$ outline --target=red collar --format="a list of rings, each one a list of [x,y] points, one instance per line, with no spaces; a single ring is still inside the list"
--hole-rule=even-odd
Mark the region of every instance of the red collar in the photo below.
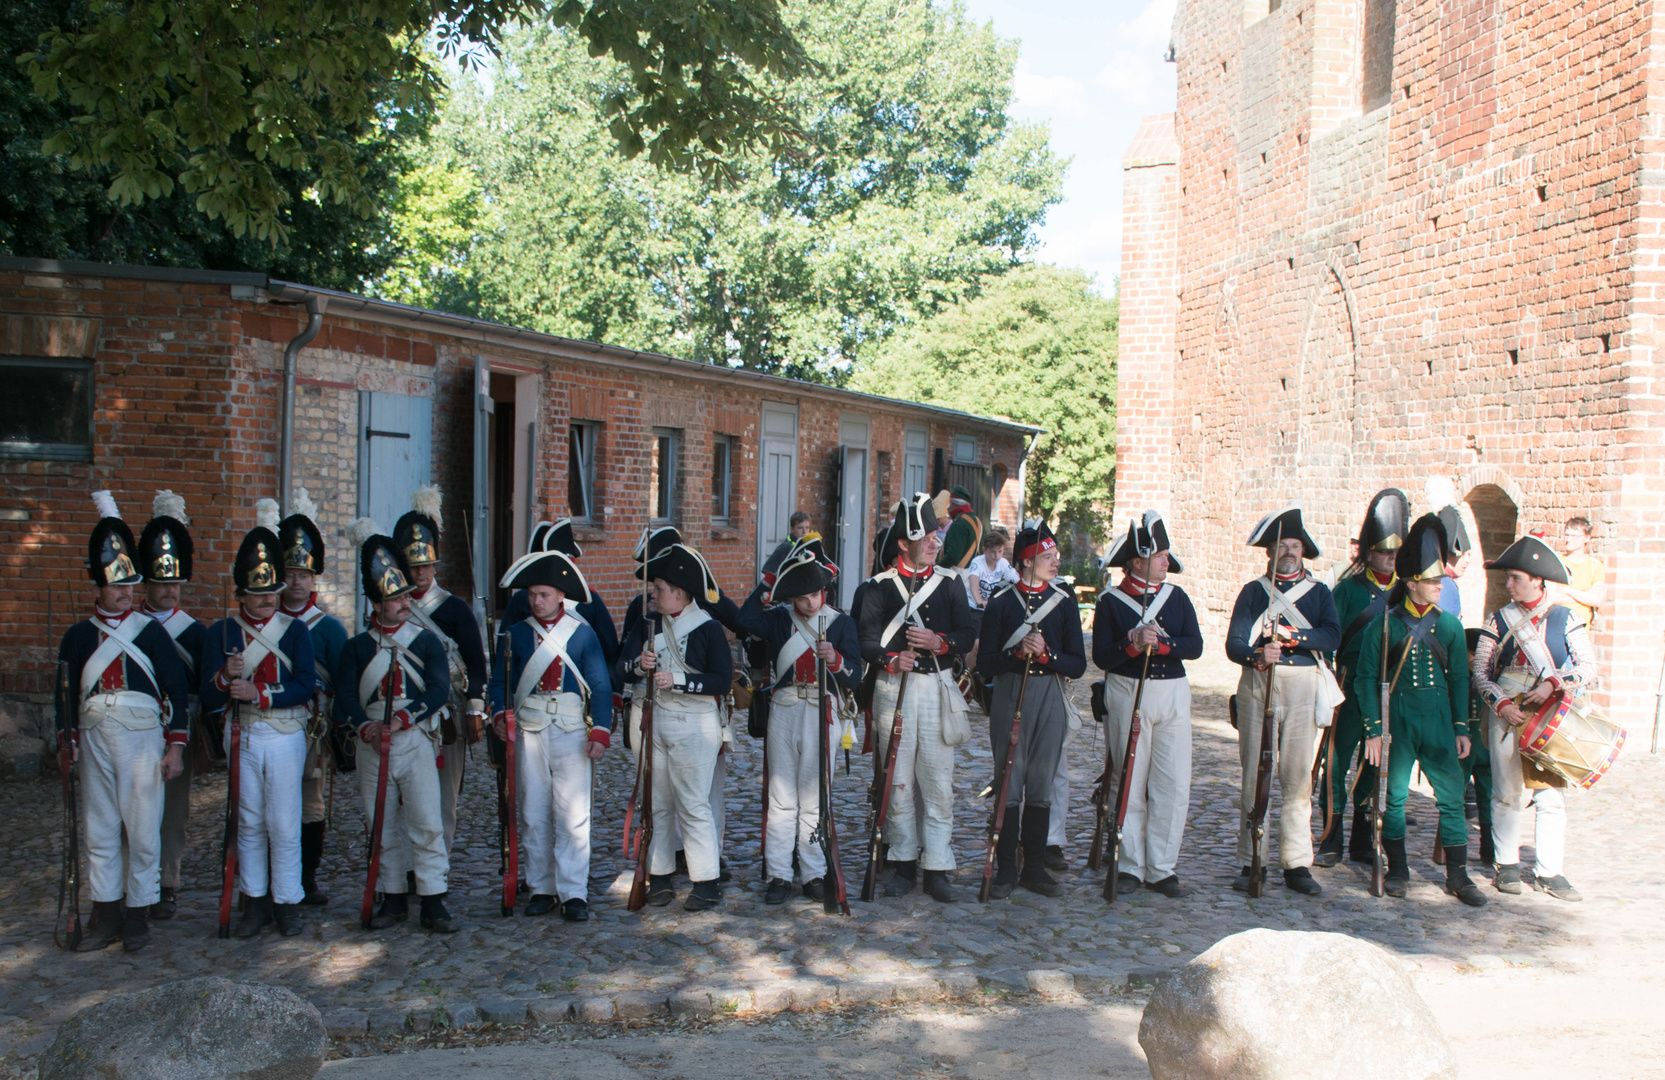
[[[964,514],[972,512],[974,508],[971,504],[959,501],[955,501],[950,504],[948,513],[951,520],[956,518]]]
[[[396,627],[388,627],[380,623],[379,619],[373,615],[370,620],[370,626],[384,635],[391,636],[399,631],[408,621],[402,622]]]
[[[1130,572],[1125,572],[1119,587],[1126,594],[1136,598],[1143,598],[1153,594],[1160,587],[1138,578]]]
[[[258,620],[254,617],[243,607],[239,605],[239,612],[243,620],[256,629],[263,629],[271,620],[270,615],[265,619]]]
[[[123,622],[134,613],[133,607],[119,614],[108,612],[95,604],[95,616],[109,624],[118,625]]]
[[[538,623],[547,630],[555,626],[560,620],[565,612],[564,604],[558,610],[554,619],[547,621],[541,619],[537,619]]]
[[[917,577],[922,580],[929,577],[934,572],[934,567],[928,565],[923,567],[909,569],[904,556],[898,556],[894,566],[899,575],[905,578],[912,578]]]
[[[1276,583],[1282,585],[1292,584],[1298,582],[1306,576],[1306,569],[1303,567],[1292,575],[1286,575],[1274,573],[1274,578]]]
[[[422,599],[433,585],[430,586],[414,591],[410,594],[413,601]]]
[[[299,608],[291,608],[284,602],[280,599],[280,610],[289,615],[294,616],[302,614],[316,604],[316,592],[309,593],[308,600]]]
[[[147,599],[141,603],[140,610],[145,614],[155,617],[171,617],[172,613],[180,609],[176,606],[172,608],[164,609],[155,608],[150,605]]]
[[[1367,580],[1381,589],[1388,589],[1393,585],[1396,575],[1392,572],[1384,579],[1379,576],[1373,569],[1366,568]]]
[[[1050,582],[1042,582],[1036,585],[1032,586],[1025,583],[1020,579],[1016,584],[1017,589],[1024,593],[1034,595],[1045,591],[1049,588]]]
[[[1436,606],[1435,604],[1419,605],[1407,596],[1404,603],[1405,608],[1412,614],[1420,619]]]
[[[1547,587],[1541,594],[1539,600],[1533,604],[1525,608],[1526,612],[1533,622],[1537,622],[1547,613],[1550,606],[1550,596]]]

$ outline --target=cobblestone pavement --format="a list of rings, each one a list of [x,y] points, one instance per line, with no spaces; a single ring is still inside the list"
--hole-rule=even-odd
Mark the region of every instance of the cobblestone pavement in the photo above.
[[[14,826],[0,841],[7,878],[0,885],[0,1075],[26,1073],[65,1017],[105,997],[207,972],[289,986],[319,1006],[337,1039],[479,1023],[598,1021],[671,1014],[768,1013],[827,1004],[952,999],[982,1003],[992,995],[1085,994],[1089,1000],[1152,979],[1227,935],[1254,926],[1344,932],[1380,943],[1425,976],[1521,969],[1588,974],[1658,955],[1656,922],[1663,893],[1657,863],[1665,768],[1637,737],[1598,791],[1570,799],[1568,874],[1588,898],[1571,906],[1540,895],[1505,897],[1487,888],[1490,906],[1473,912],[1442,893],[1443,870],[1429,862],[1437,813],[1429,796],[1412,794],[1413,887],[1406,901],[1372,899],[1362,870],[1347,864],[1316,872],[1325,892],[1317,899],[1296,896],[1273,879],[1259,901],[1231,891],[1238,756],[1224,701],[1234,670],[1217,663],[1194,672],[1195,746],[1191,812],[1179,873],[1192,892],[1176,902],[1144,890],[1106,906],[1093,877],[1081,869],[1092,831],[1086,800],[1102,761],[1103,744],[1087,729],[1070,746],[1072,798],[1067,894],[1051,901],[1020,890],[1008,902],[975,903],[987,804],[972,797],[987,783],[991,757],[986,745],[962,747],[956,786],[959,903],[946,907],[920,895],[853,906],[848,920],[798,898],[781,907],[763,906],[758,854],[761,747],[742,734],[729,774],[727,852],[734,878],[720,910],[690,915],[678,905],[631,914],[624,909],[630,869],[619,857],[621,823],[632,775],[626,754],[611,750],[598,774],[590,923],[499,918],[493,786],[481,759],[470,766],[449,901],[463,931],[441,939],[410,923],[371,935],[357,928],[357,899],[363,884],[362,821],[351,777],[338,781],[323,880],[333,899],[298,938],[219,941],[214,936],[224,772],[198,778],[180,914],[156,927],[152,946],[140,953],[63,954],[50,941],[62,828],[56,780],[0,785],[0,811]],[[866,766],[857,756],[852,776],[838,778],[837,803],[845,867],[855,893],[864,855]]]

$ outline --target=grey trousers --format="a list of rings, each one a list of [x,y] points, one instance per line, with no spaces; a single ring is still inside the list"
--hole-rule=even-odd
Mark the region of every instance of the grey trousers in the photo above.
[[[193,747],[187,742],[183,756],[183,770],[178,777],[164,782],[163,811],[160,835],[160,887],[176,890],[179,888],[182,856],[186,846],[186,826],[188,821],[194,766]]]
[[[1037,808],[1050,806],[1059,761],[1068,732],[1068,719],[1062,694],[1061,680],[1056,676],[1035,672],[1030,675],[1024,695],[1020,728],[1006,800],[1008,805],[1020,803]],[[1001,674],[994,679],[989,721],[996,784],[1005,762],[1021,674]]]

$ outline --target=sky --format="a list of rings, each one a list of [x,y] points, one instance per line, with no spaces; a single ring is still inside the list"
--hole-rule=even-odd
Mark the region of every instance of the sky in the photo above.
[[[1052,206],[1040,231],[1039,260],[1093,273],[1100,293],[1112,294],[1120,263],[1122,172],[1120,162],[1143,116],[1173,111],[1175,95],[1174,65],[1164,62],[1176,0],[964,0],[968,15],[979,23],[991,22],[999,36],[1020,41],[1012,114],[1016,119],[1048,124],[1054,151],[1072,160],[1066,176],[1063,202]]]

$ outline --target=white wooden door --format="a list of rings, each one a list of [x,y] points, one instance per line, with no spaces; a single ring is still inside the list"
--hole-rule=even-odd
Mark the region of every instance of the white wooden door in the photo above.
[[[762,418],[762,444],[759,455],[760,475],[757,532],[758,541],[757,564],[761,565],[775,547],[790,535],[789,519],[795,508],[797,467],[797,410],[792,406],[764,403]]]

